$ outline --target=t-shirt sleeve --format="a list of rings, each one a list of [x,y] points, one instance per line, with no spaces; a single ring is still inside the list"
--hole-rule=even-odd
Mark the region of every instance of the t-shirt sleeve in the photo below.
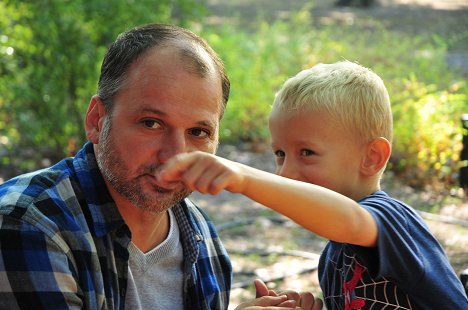
[[[374,276],[390,277],[400,285],[402,284],[411,286],[416,284],[425,275],[425,267],[430,265],[431,256],[437,259],[444,259],[439,256],[444,256],[442,249],[420,216],[412,209],[406,205],[385,195],[378,195],[364,200],[360,202],[361,206],[370,212],[376,221],[378,228],[378,236],[377,251],[378,255],[377,266],[374,271],[378,273]],[[432,255],[425,255],[430,251]]]
[[[431,304],[434,309],[460,309],[467,305],[467,299],[462,286],[451,265],[442,247],[433,235],[426,224],[416,211],[405,204],[388,196],[383,192],[378,192],[359,202],[361,206],[367,209],[376,220],[378,227],[378,243],[373,252],[377,253],[375,277],[384,277],[394,282],[409,294],[418,304],[423,305]],[[366,251],[357,252],[364,257]]]

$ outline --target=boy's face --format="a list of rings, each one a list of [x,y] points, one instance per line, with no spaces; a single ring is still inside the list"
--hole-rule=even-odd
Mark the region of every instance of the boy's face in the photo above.
[[[285,177],[318,185],[335,191],[355,200],[362,198],[358,194],[363,185],[360,171],[361,161],[365,154],[365,148],[358,138],[351,132],[341,127],[331,116],[324,112],[302,110],[298,112],[285,112],[274,109],[270,115],[269,124],[272,140],[272,149],[276,157],[276,173]]]

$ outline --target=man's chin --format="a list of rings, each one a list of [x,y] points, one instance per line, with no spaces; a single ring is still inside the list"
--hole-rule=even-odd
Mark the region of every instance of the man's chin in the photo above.
[[[179,199],[182,199],[188,196],[192,191],[185,187],[183,183],[178,183],[171,187],[166,187],[154,184],[151,184],[151,190],[159,194],[176,196],[178,197],[182,197]]]
[[[178,204],[185,198],[190,195],[192,191],[185,188],[180,189],[176,190],[170,190],[163,188],[158,187],[153,189],[153,193],[148,196],[144,204],[146,206],[142,209],[152,210],[158,212],[162,212]]]

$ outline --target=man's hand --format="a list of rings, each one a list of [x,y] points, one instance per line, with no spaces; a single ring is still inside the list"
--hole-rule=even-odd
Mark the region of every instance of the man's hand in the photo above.
[[[245,302],[237,306],[234,310],[278,310],[286,308],[295,308],[295,302],[288,300],[286,295],[282,295],[280,296],[263,296],[255,299],[249,302]]]
[[[294,307],[305,310],[318,310],[322,309],[323,305],[323,301],[317,298],[310,292],[303,292],[299,293],[295,291],[289,290],[277,292],[268,289],[265,283],[261,279],[257,279],[254,281],[256,288],[256,297],[269,296],[279,296],[286,295],[289,303],[285,302],[279,306],[288,307],[294,300]]]

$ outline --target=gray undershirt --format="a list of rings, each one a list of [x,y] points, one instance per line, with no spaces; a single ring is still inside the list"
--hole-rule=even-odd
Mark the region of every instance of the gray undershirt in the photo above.
[[[183,304],[183,274],[182,270],[183,256],[183,251],[179,236],[179,229],[172,211],[169,209],[170,227],[167,238],[155,248],[146,253],[141,252],[131,241],[128,249],[130,254],[127,291],[125,303],[125,309],[138,310],[149,309],[153,310],[184,309]]]

